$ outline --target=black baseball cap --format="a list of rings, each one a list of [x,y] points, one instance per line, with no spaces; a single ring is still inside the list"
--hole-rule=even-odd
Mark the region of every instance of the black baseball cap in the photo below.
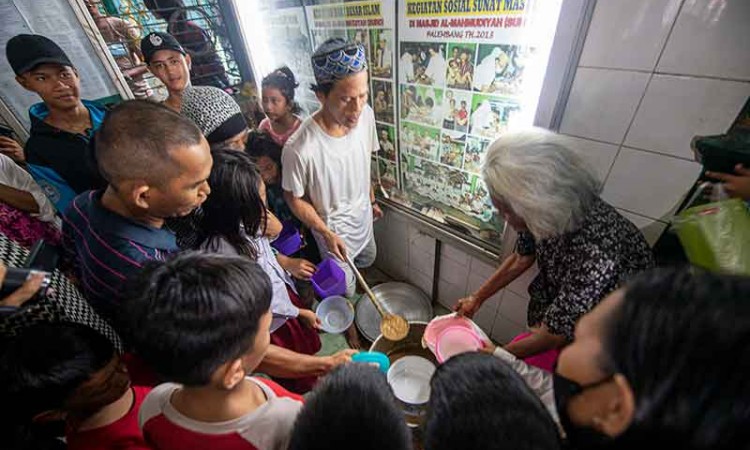
[[[147,64],[150,64],[152,58],[155,53],[160,50],[171,50],[176,51],[184,55],[187,55],[184,49],[180,44],[175,37],[167,33],[159,32],[153,32],[141,40],[141,51]]]
[[[41,35],[23,34],[19,34],[10,39],[7,43],[6,48],[6,56],[8,61],[17,76],[28,72],[38,65],[47,63],[73,67],[74,66],[64,51],[54,42],[48,38]]]

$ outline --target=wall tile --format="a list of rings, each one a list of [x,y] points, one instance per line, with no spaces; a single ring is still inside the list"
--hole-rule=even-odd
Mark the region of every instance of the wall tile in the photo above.
[[[580,66],[589,66],[638,70],[653,70],[679,9],[681,0],[629,0],[627,1],[603,1],[597,2],[589,28],[580,61]]]
[[[434,270],[434,264],[435,258],[434,254],[423,251],[412,246],[409,252],[409,265],[411,270],[415,270],[423,274],[431,277]]]
[[[510,321],[499,314],[498,314],[495,319],[492,329],[491,338],[500,345],[504,345],[508,343],[516,336],[526,330],[522,327]]]
[[[473,317],[474,322],[489,336],[491,336],[492,330],[495,320],[497,314],[497,310],[501,300],[500,299],[502,295],[502,291],[486,301]]]
[[[640,229],[648,243],[653,247],[668,225],[663,222],[655,220],[626,211],[618,209],[619,212]]]
[[[441,256],[459,264],[468,267],[470,260],[470,255],[466,252],[459,248],[453,245],[443,242],[441,249]]]
[[[458,299],[463,298],[466,293],[466,284],[455,284],[440,278],[438,286],[438,302],[442,305],[449,309],[452,309]]]
[[[503,295],[498,310],[498,314],[501,315],[512,322],[520,326],[525,326],[527,315],[527,308],[529,300],[511,291],[506,290]]]
[[[750,34],[747,29],[750,16],[750,2],[746,0],[686,0],[684,3],[657,67],[658,72],[750,80]]]
[[[474,321],[489,335],[490,335],[494,322],[498,307],[501,301],[503,292],[502,290],[497,293],[486,300],[474,317]],[[466,295],[476,292],[487,279],[491,276],[496,268],[489,264],[478,258],[474,257],[471,262],[471,272],[469,275]]]
[[[439,278],[453,284],[462,286],[462,288],[465,292],[467,285],[467,281],[469,274],[469,264],[461,264],[450,259],[443,254],[441,257]]]
[[[700,167],[697,163],[676,158],[623,147],[619,154],[603,192],[602,197],[613,205],[653,219],[659,219],[668,218],[695,181],[700,171]]]
[[[386,215],[384,218],[376,222],[374,228],[374,232],[377,248],[377,255],[375,265],[377,268],[381,268],[387,265],[386,263],[388,259],[388,242],[387,238],[388,234],[388,223],[390,215]]]
[[[590,166],[594,169],[597,176],[603,186],[604,182],[615,159],[619,147],[617,145],[604,143],[581,138],[563,135],[570,148],[579,151]]]
[[[507,290],[509,290],[524,298],[529,298],[528,289],[530,284],[539,273],[538,265],[536,263],[527,270],[527,271],[520,275],[518,278],[508,285]]]
[[[672,155],[693,160],[693,153],[690,148],[690,142],[695,135],[723,134],[732,123],[750,94],[750,83],[701,78],[663,75],[655,75],[651,81],[626,138],[625,145]]]
[[[397,258],[391,257],[384,263],[383,267],[379,267],[381,270],[397,281],[403,281],[408,279],[409,275],[409,268],[408,261],[404,259]]]
[[[421,231],[415,226],[412,224],[410,224],[409,229],[409,241],[411,249],[417,249],[421,251],[426,252],[430,254],[434,254],[435,248],[435,238]]]
[[[433,281],[432,277],[410,268],[409,273],[407,279],[408,282],[416,286],[422,290],[426,294],[431,298],[432,296],[432,287]]]
[[[578,68],[564,114],[560,130],[562,133],[617,144],[621,143],[638,104],[644,92],[650,75],[646,73],[604,69]]]
[[[385,237],[387,245],[389,257],[398,259],[408,261],[409,239],[409,227],[407,219],[401,216],[391,213],[387,229],[389,234]]]
[[[486,280],[488,278],[496,271],[497,267],[497,263],[490,263],[483,259],[476,257],[472,257],[470,264],[470,272],[472,275]]]

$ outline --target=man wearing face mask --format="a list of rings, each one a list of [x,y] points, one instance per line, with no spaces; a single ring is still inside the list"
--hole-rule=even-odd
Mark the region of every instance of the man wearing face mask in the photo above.
[[[0,376],[0,395],[3,399],[3,408],[12,408],[12,412],[3,410],[3,417],[8,418],[18,427],[30,427],[31,434],[35,433],[34,426],[55,421],[65,421],[65,435],[68,450],[79,450],[109,448],[148,449],[138,425],[137,416],[141,403],[150,389],[143,387],[131,387],[127,372],[110,341],[99,333],[83,325],[66,323],[40,325],[28,329],[12,341],[0,360],[3,370]]]
[[[500,347],[494,349],[494,355],[510,363],[549,407],[553,402],[570,445],[576,449],[599,448],[636,448],[637,444],[649,443],[683,450],[747,448],[750,437],[750,389],[747,381],[750,376],[748,336],[750,331],[750,278],[673,269],[662,269],[643,274],[610,295],[577,323],[574,341],[562,351],[554,375],[527,365]]]

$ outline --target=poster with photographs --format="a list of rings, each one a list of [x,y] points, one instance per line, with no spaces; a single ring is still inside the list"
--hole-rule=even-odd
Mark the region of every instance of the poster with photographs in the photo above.
[[[374,28],[370,32],[370,43],[371,47],[370,54],[370,66],[371,74],[373,78],[391,79],[393,72],[393,29]]]
[[[534,57],[535,48],[517,45],[507,45],[479,44],[477,54],[477,64],[473,80],[473,89],[479,92],[512,97],[522,94],[524,68],[528,60]]]
[[[403,151],[422,158],[434,161],[438,160],[440,141],[440,130],[435,128],[425,126],[407,122],[401,122],[401,132],[400,137]]]
[[[467,142],[464,158],[463,169],[472,173],[479,174],[481,170],[481,167],[484,162],[484,157],[488,145],[491,141],[471,136],[467,138]]]
[[[320,1],[305,8],[314,48],[331,38],[336,37],[360,43],[364,46],[368,60],[370,90],[369,103],[375,114],[377,133],[381,149],[373,160],[371,168],[374,184],[381,186],[376,192],[389,194],[397,190],[399,177],[398,156],[399,142],[396,124],[396,105],[398,92],[394,81],[395,67],[395,44],[394,40],[396,20],[395,1],[343,1],[325,2]]]
[[[400,156],[403,195],[401,201],[440,221],[455,225],[480,238],[492,240],[498,238],[502,232],[480,174],[487,150],[493,140],[519,124],[526,94],[528,69],[538,55],[536,38],[529,33],[538,3],[532,0],[515,2],[470,2],[405,0],[398,13],[398,111],[399,135],[402,152]]]
[[[470,122],[471,126],[471,132],[473,135],[491,139],[503,134],[508,128],[514,114],[520,110],[520,105],[515,101],[504,98],[491,96],[483,94],[475,94],[472,101],[471,118]]]
[[[378,123],[376,126],[377,134],[380,147],[380,156],[395,163],[397,158],[395,132],[395,128],[394,126]]]
[[[443,130],[441,139],[440,152],[440,162],[448,166],[459,169],[463,168],[464,157],[467,135],[464,133],[457,131]]]
[[[394,122],[394,106],[393,83],[389,81],[373,79],[372,82],[371,97],[372,95],[372,105],[376,121],[393,124]]]

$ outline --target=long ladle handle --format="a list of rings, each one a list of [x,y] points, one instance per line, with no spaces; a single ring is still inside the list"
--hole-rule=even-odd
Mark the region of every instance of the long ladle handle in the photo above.
[[[355,276],[362,287],[375,306],[382,318],[387,314],[377,298],[368,285],[359,271],[356,267],[351,259],[348,254],[345,254],[344,257],[346,261],[352,270]]]

